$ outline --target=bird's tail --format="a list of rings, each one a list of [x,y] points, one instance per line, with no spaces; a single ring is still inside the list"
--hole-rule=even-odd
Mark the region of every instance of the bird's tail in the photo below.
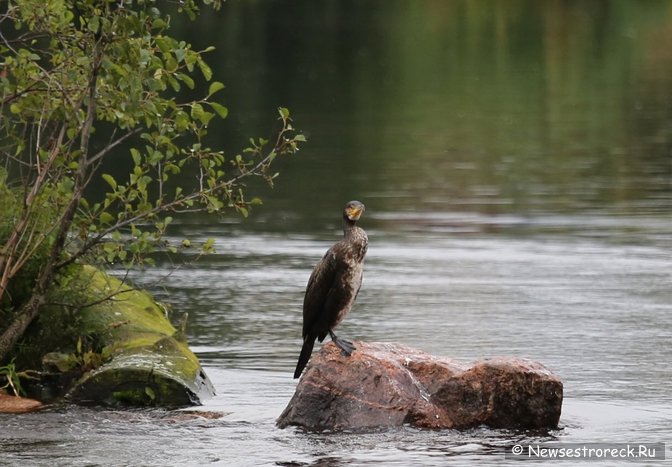
[[[299,377],[306,366],[309,360],[314,346],[315,340],[315,336],[308,334],[305,338],[300,354],[294,374],[295,379]]]

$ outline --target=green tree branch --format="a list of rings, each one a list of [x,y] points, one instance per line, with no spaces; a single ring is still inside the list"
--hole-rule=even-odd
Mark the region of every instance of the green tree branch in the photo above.
[[[150,262],[150,255],[165,243],[163,237],[174,213],[193,211],[220,212],[231,208],[245,217],[255,200],[247,201],[245,179],[258,176],[272,184],[276,174],[269,172],[275,157],[295,153],[305,138],[293,129],[288,109],[279,108],[281,126],[270,147],[262,137],[230,160],[222,150],[209,148],[204,142],[214,120],[227,118],[228,109],[214,99],[225,85],[212,79],[212,71],[203,57],[211,48],[196,52],[190,45],[169,35],[170,17],[159,9],[169,2],[64,0],[56,3],[39,0],[18,0],[1,4],[6,8],[0,15],[3,31],[14,30],[12,38],[0,30],[0,152],[7,175],[0,174],[0,185],[6,183],[22,186],[21,205],[8,234],[0,239],[0,307],[13,310],[13,322],[0,326],[0,361],[4,360],[30,323],[35,319],[56,276],[68,266],[83,260],[99,265],[114,263],[130,268]],[[99,171],[104,161],[122,157],[118,150],[129,145],[132,168],[126,179],[120,180]],[[24,298],[8,295],[12,283],[31,262],[39,262],[31,293]],[[205,97],[181,102],[176,99],[183,87],[194,90],[199,79],[209,83]],[[86,185],[103,180],[108,189],[101,200],[92,203],[84,196]],[[192,18],[199,12],[196,0],[176,1],[177,8]],[[199,174],[195,186],[176,178],[186,172]],[[104,128],[111,137],[94,153],[92,148],[103,143]],[[202,0],[202,4],[220,6],[217,0]],[[211,242],[205,242],[202,252],[211,249]]]

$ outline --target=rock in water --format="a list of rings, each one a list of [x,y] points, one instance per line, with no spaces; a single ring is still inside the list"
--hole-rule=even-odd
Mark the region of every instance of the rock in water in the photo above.
[[[343,356],[334,344],[328,343],[312,358],[310,366],[299,382],[295,393],[276,423],[281,428],[293,425],[312,430],[335,430],[406,425],[429,428],[468,428],[484,424],[496,428],[557,428],[562,406],[563,386],[560,379],[539,363],[523,359],[504,357],[481,360],[469,366],[451,359],[437,357],[396,343],[373,343],[355,342],[356,351],[349,357]]]
[[[43,408],[44,406],[41,402],[36,400],[20,397],[11,396],[6,394],[0,389],[0,413],[12,413],[14,414],[30,412]]]

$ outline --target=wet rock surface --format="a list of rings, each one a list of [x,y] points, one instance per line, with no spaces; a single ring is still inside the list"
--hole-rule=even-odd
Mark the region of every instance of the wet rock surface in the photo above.
[[[509,357],[491,358],[467,364],[452,359],[433,356],[422,351],[394,343],[376,343],[354,342],[357,349],[350,357],[343,356],[340,350],[332,343],[325,344],[319,353],[314,354],[290,402],[277,421],[278,427],[299,426],[310,430],[347,429],[408,425],[429,428],[466,428],[482,425],[498,428],[556,428],[560,417],[564,387],[560,379],[540,363],[529,360]]]

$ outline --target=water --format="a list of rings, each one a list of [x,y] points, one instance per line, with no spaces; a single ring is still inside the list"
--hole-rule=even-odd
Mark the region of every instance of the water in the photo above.
[[[435,2],[367,1],[283,2],[227,1],[221,13],[208,15],[199,23],[177,26],[197,44],[219,41],[213,64],[227,86],[231,120],[219,135],[225,148],[272,125],[274,107],[286,104],[311,140],[297,157],[280,161],[281,175],[274,190],[258,188],[266,202],[248,220],[187,217],[176,219],[172,239],[215,237],[217,253],[190,264],[190,255],[172,259],[189,262],[172,273],[169,260],[132,277],[179,313],[188,312],[189,339],[218,393],[197,410],[221,414],[220,418],[192,417],[164,411],[116,411],[66,406],[18,416],[0,415],[0,465],[465,465],[518,465],[504,458],[503,447],[518,442],[667,442],[672,432],[672,258],[672,54],[659,44],[672,40],[672,9],[668,2]],[[291,428],[279,431],[273,423],[294,393],[292,374],[299,350],[303,291],[312,267],[339,235],[341,208],[349,199],[361,199],[368,207],[361,223],[370,237],[363,287],[353,312],[340,327],[340,334],[358,340],[396,342],[465,361],[504,355],[540,360],[563,379],[565,396],[559,429],[545,432],[478,429],[432,431],[403,428],[350,433],[307,433]]]
[[[404,428],[356,433],[309,434],[293,428],[278,430],[273,423],[292,395],[295,385],[292,374],[300,346],[300,313],[303,288],[313,264],[327,246],[329,241],[296,235],[247,233],[243,230],[217,239],[218,253],[174,273],[154,292],[177,310],[190,312],[190,340],[218,392],[198,410],[222,413],[221,419],[181,418],[173,412],[123,412],[64,407],[37,414],[2,416],[2,460],[13,466],[26,460],[35,465],[422,465],[504,464],[503,447],[516,442],[666,442],[672,429],[672,396],[669,391],[672,327],[667,250],[661,246],[622,244],[553,235],[516,236],[482,235],[464,239],[461,234],[420,235],[370,230],[371,246],[367,260],[364,285],[354,311],[341,326],[341,334],[357,339],[401,342],[430,352],[469,361],[502,354],[539,359],[563,379],[566,394],[559,428],[546,433],[487,429],[433,431]],[[150,284],[167,270],[159,267],[135,279]],[[200,227],[181,225],[184,230]]]

